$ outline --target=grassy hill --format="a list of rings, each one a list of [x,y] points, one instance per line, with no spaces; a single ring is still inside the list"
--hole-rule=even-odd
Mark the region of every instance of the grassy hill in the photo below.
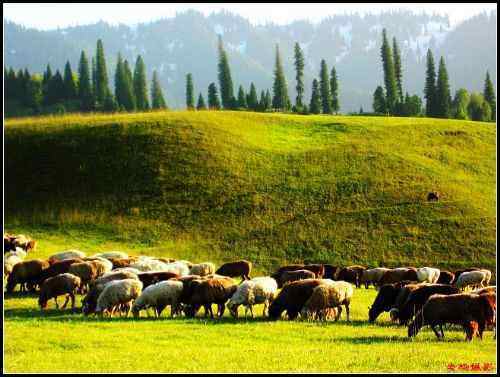
[[[221,261],[243,257],[253,261],[258,268],[267,269],[286,262],[307,261],[377,265],[426,264],[451,267],[466,265],[495,266],[496,196],[495,124],[438,119],[330,116],[307,116],[237,112],[161,112],[142,114],[104,115],[78,115],[7,120],[5,127],[5,231],[25,232],[39,239],[39,255],[70,247],[92,250],[117,247],[197,260],[206,259]],[[443,199],[430,203],[426,201],[427,192],[438,190]]]

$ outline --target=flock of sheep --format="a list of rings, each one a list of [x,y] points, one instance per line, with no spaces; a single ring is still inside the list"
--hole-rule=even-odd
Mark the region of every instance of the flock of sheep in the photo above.
[[[185,315],[193,318],[202,306],[205,316],[215,317],[211,305],[217,304],[217,317],[223,317],[226,306],[233,317],[237,318],[240,305],[253,317],[253,305],[264,304],[263,315],[276,321],[285,311],[289,320],[301,317],[323,320],[330,319],[339,320],[343,306],[349,322],[349,307],[356,287],[374,285],[379,292],[367,314],[371,323],[383,312],[389,312],[392,320],[408,326],[408,336],[415,336],[422,326],[430,325],[438,338],[444,336],[442,325],[448,323],[462,325],[468,341],[476,335],[482,338],[483,331],[489,326],[496,327],[496,288],[488,286],[492,272],[484,269],[470,269],[451,272],[428,267],[418,268],[367,268],[363,266],[339,267],[327,264],[299,264],[283,266],[270,276],[250,278],[252,263],[244,260],[224,264],[217,269],[212,262],[194,264],[188,261],[143,256],[133,257],[119,251],[107,252],[89,256],[79,250],[69,250],[52,255],[47,260],[35,259],[25,261],[27,245],[13,242],[4,235],[4,274],[7,278],[6,290],[10,294],[18,284],[21,291],[39,289],[38,302],[42,311],[53,298],[58,309],[57,297],[65,296],[64,309],[71,299],[72,310],[76,310],[75,293],[83,294],[82,311],[85,315],[95,314],[112,316],[116,314],[128,316],[130,312],[136,317],[151,308],[158,317],[168,305],[171,309],[171,316]],[[235,276],[243,279],[239,285],[235,280]]]

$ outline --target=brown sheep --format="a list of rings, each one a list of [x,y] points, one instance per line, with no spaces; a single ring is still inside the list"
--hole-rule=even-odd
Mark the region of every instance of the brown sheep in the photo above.
[[[324,279],[328,279],[335,280],[335,274],[338,273],[336,272],[342,268],[335,266],[334,266],[330,264],[324,264],[324,273],[323,277]]]
[[[283,272],[283,273],[281,277],[281,286],[293,281],[308,279],[314,279],[316,276],[314,272],[307,270],[303,269],[305,270],[287,271]]]
[[[87,262],[75,263],[70,266],[68,272],[81,278],[81,282],[80,291],[82,293],[88,291],[88,286],[91,281],[99,277],[97,264],[92,261]]]
[[[232,277],[236,277],[240,276],[244,280],[250,280],[250,274],[252,267],[252,263],[248,261],[244,260],[238,260],[240,261],[231,262],[223,264],[215,273],[221,275]]]
[[[151,285],[161,281],[165,281],[171,279],[175,279],[179,278],[179,275],[173,272],[165,271],[155,271],[153,272],[142,272],[137,275],[139,279],[143,284],[143,289]]]
[[[355,284],[355,286],[359,288],[360,286],[360,278],[359,271],[357,271],[348,267],[346,267],[337,271],[337,273],[335,277],[335,280],[340,281],[345,281],[350,283]]]
[[[108,259],[112,262],[113,266],[113,269],[128,267],[129,267],[131,263],[133,263],[138,260],[136,258],[132,258],[128,257],[130,258],[112,258]]]
[[[80,263],[84,261],[78,258],[70,259],[55,262],[47,268],[43,270],[39,276],[37,283],[40,286],[46,279],[68,272],[71,265],[75,263]]]
[[[31,286],[35,286],[43,270],[49,267],[48,261],[37,259],[33,259],[35,260],[31,260],[18,263],[14,266],[11,274],[9,274],[6,288],[8,293],[12,292],[17,284],[21,284],[21,292],[25,291],[25,283]]]
[[[436,283],[439,284],[452,284],[453,280],[454,280],[455,276],[452,272],[444,270],[441,270],[440,273],[439,277]]]
[[[74,275],[68,273],[64,273],[47,279],[41,285],[39,298],[38,302],[42,311],[47,307],[47,303],[49,299],[54,298],[56,306],[56,308],[59,308],[57,301],[57,297],[63,295],[67,295],[62,308],[63,310],[71,297],[72,309],[75,310],[75,293],[81,283],[81,279]]]
[[[405,280],[414,281],[418,281],[416,268],[398,268],[390,270],[385,272],[379,282],[379,287],[386,284],[390,284]]]
[[[296,318],[316,287],[323,283],[321,279],[306,279],[292,282],[283,287],[283,288],[278,295],[273,301],[268,310],[269,316],[272,320],[276,320],[280,318],[283,311],[286,311],[288,318],[292,320]]]

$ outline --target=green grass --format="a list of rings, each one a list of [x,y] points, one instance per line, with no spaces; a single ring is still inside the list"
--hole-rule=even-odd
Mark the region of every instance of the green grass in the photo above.
[[[445,329],[445,341],[438,341],[432,331],[426,327],[413,341],[408,339],[406,328],[392,325],[386,312],[372,325],[367,322],[367,312],[376,294],[375,290],[362,288],[355,291],[351,310],[351,323],[346,323],[344,314],[339,322],[318,323],[299,320],[271,322],[261,317],[262,305],[255,306],[256,318],[232,320],[227,312],[222,320],[170,318],[170,313],[163,313],[160,319],[147,318],[144,313],[140,319],[126,318],[102,319],[57,311],[51,302],[46,313],[41,314],[34,297],[13,296],[5,301],[5,371],[10,372],[141,372],[267,372],[271,371],[316,372],[410,372],[447,372],[447,364],[492,363],[496,369],[496,347],[492,332],[486,332],[482,341],[476,338],[470,343],[464,341],[465,336],[461,328]]]

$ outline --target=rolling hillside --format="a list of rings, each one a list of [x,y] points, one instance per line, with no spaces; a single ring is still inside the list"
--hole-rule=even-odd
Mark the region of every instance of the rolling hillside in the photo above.
[[[150,247],[162,255],[219,261],[247,258],[264,270],[286,262],[309,261],[378,265],[425,264],[454,267],[475,264],[492,267],[495,263],[496,199],[495,125],[476,122],[414,118],[307,116],[237,112],[161,112],[142,114],[68,116],[8,120],[5,127],[5,230],[27,232],[40,240],[38,253],[79,246],[97,250],[109,245],[134,248],[140,251]],[[427,192],[438,190],[443,198],[434,204],[426,201]]]

